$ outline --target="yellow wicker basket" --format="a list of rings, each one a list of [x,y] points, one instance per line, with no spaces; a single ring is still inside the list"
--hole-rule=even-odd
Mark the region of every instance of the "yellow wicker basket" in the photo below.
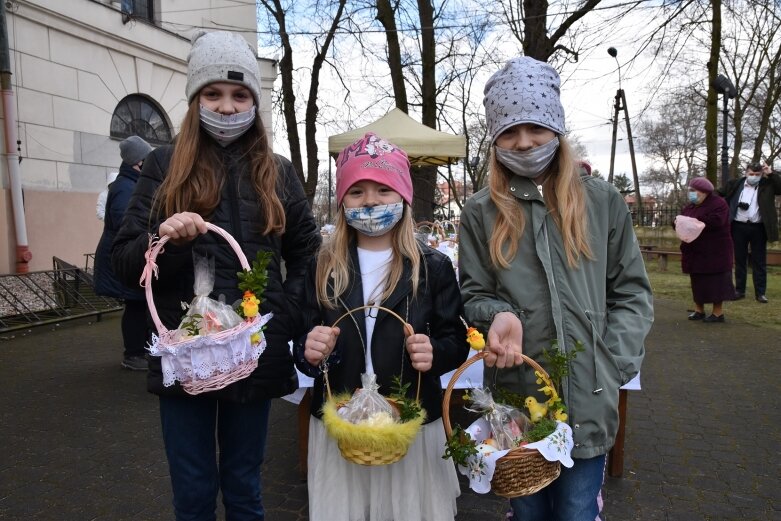
[[[539,451],[518,447],[511,450],[505,455],[496,461],[496,467],[491,482],[491,491],[497,495],[508,498],[530,495],[544,488],[557,478],[560,473],[560,465],[558,461],[551,462],[545,459]],[[448,439],[452,434],[449,411],[450,400],[455,383],[464,371],[471,365],[485,357],[485,350],[465,361],[455,372],[449,382],[444,395],[442,411],[444,425]],[[539,364],[529,357],[522,355],[524,362],[547,377],[547,373]]]
[[[329,435],[336,440],[342,456],[349,461],[362,465],[383,465],[395,463],[405,456],[425,420],[425,410],[422,409],[417,417],[406,422],[387,425],[370,425],[354,424],[338,416],[338,409],[345,405],[351,396],[344,394],[334,396],[331,391],[327,370],[324,371],[324,380],[328,397],[322,409],[324,425]],[[343,319],[354,312],[371,308],[385,311],[399,320],[404,328],[406,337],[414,333],[411,327],[395,312],[380,306],[361,306],[348,311],[334,322],[333,328]],[[421,382],[420,373],[418,374],[416,400],[418,402]],[[393,399],[385,398],[395,409],[396,405]]]

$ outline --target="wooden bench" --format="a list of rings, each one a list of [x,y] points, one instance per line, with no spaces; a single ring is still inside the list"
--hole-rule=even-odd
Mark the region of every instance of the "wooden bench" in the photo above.
[[[666,271],[667,269],[669,256],[680,259],[681,255],[681,251],[663,250],[658,250],[653,247],[641,247],[641,252],[646,260],[650,260],[654,258],[658,259],[659,271]]]

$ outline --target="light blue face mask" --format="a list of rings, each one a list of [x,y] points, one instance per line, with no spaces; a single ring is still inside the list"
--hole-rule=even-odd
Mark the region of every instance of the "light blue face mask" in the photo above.
[[[696,204],[697,204],[699,200],[699,196],[697,192],[693,191],[689,191],[688,194],[688,198],[691,203]]]
[[[551,163],[559,147],[559,139],[556,135],[552,140],[547,143],[525,151],[520,151],[505,149],[495,145],[494,149],[497,160],[515,174],[522,177],[535,178],[542,174]]]
[[[371,237],[375,237],[383,235],[392,229],[400,220],[403,214],[404,206],[403,202],[369,207],[344,208],[344,214],[348,225],[360,232]]]
[[[746,177],[746,181],[749,185],[754,186],[756,186],[761,181],[762,177],[762,175],[747,175]]]

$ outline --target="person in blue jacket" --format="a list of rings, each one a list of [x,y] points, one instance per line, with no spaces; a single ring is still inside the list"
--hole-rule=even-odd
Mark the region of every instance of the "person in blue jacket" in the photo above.
[[[139,288],[131,288],[122,284],[115,275],[111,263],[111,246],[119,229],[132,194],[135,188],[145,158],[152,150],[152,146],[138,136],[130,136],[119,144],[122,163],[117,177],[109,186],[105,205],[104,222],[104,229],[96,250],[94,272],[94,283],[96,294],[122,299],[125,305],[121,325],[124,347],[124,352],[121,366],[129,370],[146,371],[148,366],[145,356],[148,333],[146,318],[146,303],[143,291]]]

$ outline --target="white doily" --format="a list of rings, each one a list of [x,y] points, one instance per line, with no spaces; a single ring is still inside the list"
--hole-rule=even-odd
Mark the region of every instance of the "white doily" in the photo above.
[[[161,357],[164,387],[172,386],[176,381],[183,383],[195,380],[205,380],[217,374],[230,372],[243,363],[258,359],[266,347],[266,340],[262,332],[260,342],[253,345],[250,338],[253,334],[260,332],[262,328],[272,317],[274,313],[269,313],[252,322],[245,322],[226,332],[214,335],[199,336],[183,341],[169,343],[176,331],[170,331],[162,338],[154,333],[148,349],[151,355]]]
[[[571,468],[574,463],[570,454],[574,445],[571,428],[565,423],[557,422],[556,430],[544,439],[537,442],[526,445],[525,449],[535,449],[549,461],[559,461],[566,467]],[[491,491],[491,482],[496,466],[496,461],[509,452],[509,450],[501,450],[484,454],[479,454],[469,457],[467,466],[458,466],[460,472],[469,479],[471,489],[478,493],[483,494]],[[491,435],[490,428],[488,421],[480,417],[465,430],[478,445]]]

